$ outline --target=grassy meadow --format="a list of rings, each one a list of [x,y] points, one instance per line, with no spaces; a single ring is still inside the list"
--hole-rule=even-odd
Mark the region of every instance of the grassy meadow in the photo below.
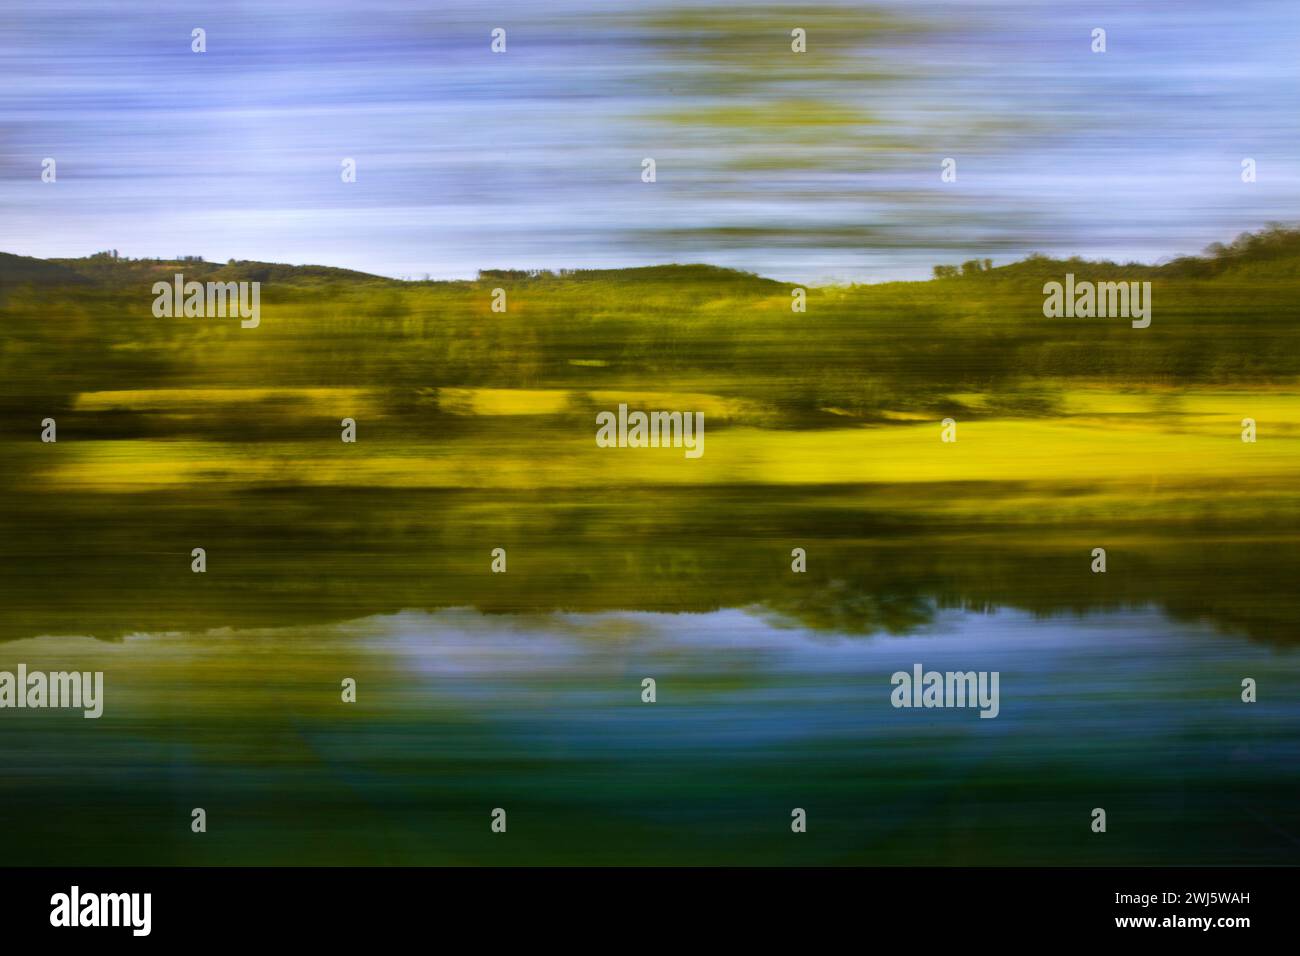
[[[667,266],[617,272],[485,273],[475,282],[400,282],[329,269],[244,263],[3,259],[0,322],[2,428],[8,638],[52,631],[118,637],[137,628],[211,626],[224,615],[257,621],[466,605],[484,608],[687,609],[806,599],[808,586],[875,578],[881,562],[910,598],[1009,602],[1038,611],[1144,601],[1242,625],[1271,643],[1295,639],[1277,588],[1294,569],[1300,442],[1296,293],[1300,280],[1300,235],[1276,228],[1192,258],[1153,267],[1033,259],[996,269],[974,261],[931,282],[807,290],[807,312],[791,311],[792,286],[707,266]],[[1138,331],[1122,319],[1044,319],[1042,283],[1064,275],[1153,281],[1153,325]],[[263,282],[262,326],[243,330],[236,319],[155,319],[149,285],[180,270],[189,278]],[[679,449],[601,449],[594,444],[595,414],[618,407],[705,412],[705,455],[688,461]],[[1088,553],[1099,545],[1144,568],[1142,576],[1088,574]],[[187,554],[206,546],[214,566],[196,594]],[[1239,547],[1249,569],[1207,572],[1207,561]],[[788,574],[791,548],[810,550],[808,585]],[[487,573],[492,548],[508,549],[510,578]],[[58,443],[38,441],[43,418],[57,419]],[[341,442],[341,419],[357,421],[357,443]],[[957,421],[957,442],[940,442],[942,419]],[[1258,442],[1241,441],[1243,418],[1257,422]],[[506,290],[507,311],[491,312],[492,289]],[[842,621],[838,624],[870,633],[878,620]]]

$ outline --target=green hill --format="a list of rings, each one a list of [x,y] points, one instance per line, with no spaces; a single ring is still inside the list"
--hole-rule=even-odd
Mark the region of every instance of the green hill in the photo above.
[[[971,262],[938,280],[807,289],[807,311],[792,310],[791,284],[706,265],[660,265],[633,269],[566,271],[487,270],[471,281],[405,282],[342,269],[239,261],[222,265],[195,260],[122,260],[106,256],[45,261],[15,256],[0,257],[0,364],[11,401],[25,393],[69,395],[95,389],[172,385],[248,387],[264,384],[416,390],[443,387],[596,389],[642,387],[706,390],[760,403],[804,424],[826,411],[870,418],[885,410],[937,410],[953,392],[992,392],[1014,409],[1047,411],[1043,391],[1081,381],[1163,385],[1283,382],[1300,375],[1300,232],[1274,228],[1210,249],[1205,256],[1147,265],[1036,257],[998,268]],[[151,285],[179,273],[190,279],[261,282],[261,326],[250,331],[227,319],[154,318]],[[1135,330],[1125,318],[1048,318],[1043,315],[1043,284],[1071,273],[1077,280],[1151,281],[1152,327]],[[494,289],[505,289],[508,308],[493,311]]]

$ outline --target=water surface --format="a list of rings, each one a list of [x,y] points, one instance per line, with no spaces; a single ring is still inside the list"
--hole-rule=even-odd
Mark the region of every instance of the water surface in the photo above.
[[[29,638],[0,645],[0,667],[103,669],[106,676],[106,713],[96,722],[69,711],[10,711],[0,745],[4,859],[11,864],[177,863],[182,864],[1283,864],[1300,862],[1296,789],[1300,773],[1300,657],[1202,625],[1176,622],[1153,608],[1045,617],[1014,610],[935,609],[930,621],[903,634],[811,628],[760,605],[699,613],[622,612],[487,614],[464,608],[384,614],[331,625],[132,635],[113,643],[72,636]],[[890,675],[920,662],[928,669],[1000,671],[1000,715],[981,720],[974,709],[902,710],[889,705]],[[1239,681],[1248,675],[1259,682],[1259,703],[1241,703]],[[1089,832],[1092,808],[1107,809],[1108,833]],[[207,810],[208,833],[189,832],[193,807]],[[490,812],[507,809],[507,834],[490,832]],[[339,699],[344,676],[359,683],[355,705]],[[807,810],[808,833],[790,833],[790,813]],[[645,677],[657,681],[657,702],[640,700]]]

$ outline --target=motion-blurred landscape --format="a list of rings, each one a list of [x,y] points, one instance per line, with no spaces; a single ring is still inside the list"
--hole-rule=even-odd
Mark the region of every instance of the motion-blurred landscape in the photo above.
[[[49,754],[109,773],[91,812],[105,823],[68,861],[193,860],[190,847],[125,848],[120,834],[141,831],[140,799],[161,817],[193,787],[222,793],[240,836],[203,845],[209,862],[693,862],[701,852],[735,862],[1291,862],[1294,782],[1300,436],[1296,307],[1300,234],[1276,227],[1158,267],[1033,258],[1000,268],[969,261],[931,281],[807,289],[807,312],[791,312],[792,285],[704,265],[604,271],[483,273],[476,281],[404,282],[333,269],[246,262],[0,258],[0,361],[3,369],[3,659],[105,660],[112,698],[100,722],[40,723],[7,738],[10,763],[43,769],[9,791],[37,861],[51,800]],[[904,731],[889,728],[888,672],[941,655],[961,669],[1001,657],[1007,703],[991,737],[926,713]],[[618,406],[705,411],[705,455],[690,461],[677,449],[600,449],[594,442],[596,412]],[[1064,277],[1153,281],[1153,323],[1042,317],[1042,285]],[[152,284],[180,272],[188,279],[263,282],[261,326],[242,330],[237,318],[154,318]],[[1097,773],[1142,822],[1100,846],[1067,838],[1050,812],[1083,774]],[[851,838],[783,848],[757,818],[781,830],[788,760],[807,766],[807,791]],[[538,820],[513,849],[478,857],[479,803],[505,791]],[[661,674],[663,725],[635,711],[640,677]],[[1268,688],[1263,721],[1234,705],[1242,675]],[[338,711],[338,679],[359,674],[364,693],[351,718]],[[1005,843],[1011,818],[1032,819],[1033,841]],[[597,807],[572,789],[585,779],[610,798]],[[890,826],[850,811],[875,799]],[[1092,548],[1108,549],[1108,574],[1090,573]],[[191,573],[190,548],[206,548],[209,571]],[[792,548],[807,549],[808,573],[790,573]],[[43,418],[57,419],[57,444],[38,440]],[[495,547],[507,549],[508,573],[489,572]],[[978,776],[936,784],[974,759]],[[358,442],[340,441],[341,419],[356,419]],[[307,832],[283,826],[279,814],[305,814]],[[1156,733],[1190,699],[1196,714]],[[951,417],[959,441],[940,442],[940,420]],[[1259,441],[1241,441],[1242,419],[1257,421]],[[489,310],[495,288],[507,290],[508,311]],[[916,781],[896,791],[895,765]],[[297,795],[281,808],[265,788]],[[940,792],[946,811],[920,812]]]
[[[57,0],[0,10],[0,668],[104,671],[104,716],[54,709],[0,709],[0,864],[1294,865],[1300,862],[1300,314],[1300,87],[1294,82],[1300,6],[1271,0],[1102,5],[1064,0],[701,3],[561,0],[128,4]],[[924,668],[1001,673],[997,719],[963,708],[893,709],[890,674]],[[704,453],[597,446],[595,416],[620,407],[704,413]],[[1151,321],[1044,317],[1044,283],[1151,282]],[[155,316],[153,284],[187,281],[260,282],[260,320]],[[509,810],[507,834],[488,827],[496,807]]]

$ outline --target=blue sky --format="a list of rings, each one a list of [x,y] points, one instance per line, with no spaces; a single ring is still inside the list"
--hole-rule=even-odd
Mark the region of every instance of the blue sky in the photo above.
[[[708,261],[799,282],[876,281],[927,276],[933,264],[977,257],[1006,262],[1030,252],[1151,261],[1189,252],[1273,221],[1300,222],[1300,6],[1293,3],[909,3],[813,5],[528,2],[468,3],[87,3],[54,1],[0,11],[0,250],[44,257],[82,255],[109,247],[131,256],[193,255],[335,265],[395,276],[468,277],[481,268],[570,268]],[[808,53],[791,54],[789,28],[808,29]],[[490,30],[507,29],[507,53],[489,52]],[[957,183],[940,182],[940,161],[957,158]],[[58,183],[39,180],[44,157],[58,160]],[[1090,52],[1092,28],[1107,29],[1107,53]],[[207,53],[190,52],[192,28],[207,30]],[[1257,160],[1258,182],[1241,183],[1243,157]],[[341,183],[340,162],[357,160],[358,182]],[[658,182],[640,182],[644,157],[656,159]]]

